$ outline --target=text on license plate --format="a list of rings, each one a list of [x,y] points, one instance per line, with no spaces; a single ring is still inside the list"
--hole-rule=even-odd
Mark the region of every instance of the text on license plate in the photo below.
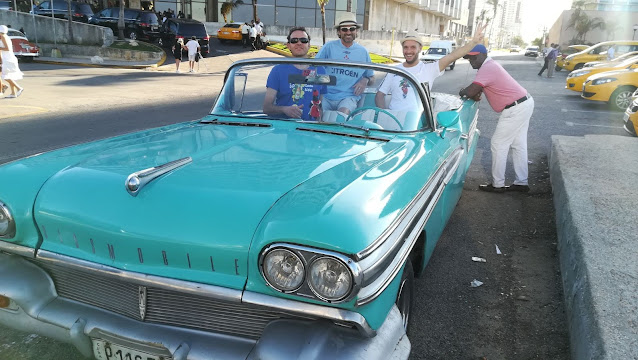
[[[170,357],[155,355],[125,347],[99,339],[93,339],[93,351],[96,359],[101,360],[170,360]]]
[[[229,32],[221,32],[224,34],[229,34]]]

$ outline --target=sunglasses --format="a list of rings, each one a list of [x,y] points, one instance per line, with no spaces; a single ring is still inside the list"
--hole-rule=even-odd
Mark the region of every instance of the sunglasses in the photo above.
[[[351,27],[341,27],[340,30],[342,32],[353,32],[357,30],[357,27],[353,27],[355,26]]]
[[[294,44],[300,42],[304,44],[308,43],[309,41],[309,39],[307,38],[290,38],[289,43]]]

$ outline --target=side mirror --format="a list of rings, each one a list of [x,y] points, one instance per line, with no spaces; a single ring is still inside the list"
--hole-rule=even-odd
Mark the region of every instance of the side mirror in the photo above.
[[[444,138],[445,134],[447,128],[452,126],[456,124],[460,120],[460,116],[459,112],[455,111],[444,111],[438,113],[437,117],[437,121],[439,125],[443,127],[443,129],[441,132],[441,138]]]

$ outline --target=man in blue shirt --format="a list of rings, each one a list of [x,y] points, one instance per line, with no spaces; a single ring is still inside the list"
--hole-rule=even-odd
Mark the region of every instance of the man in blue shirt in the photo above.
[[[356,107],[361,95],[372,78],[374,73],[370,70],[364,71],[355,68],[333,67],[328,67],[326,70],[327,74],[336,76],[337,81],[337,85],[330,87],[323,101],[323,110],[337,110],[349,115]],[[317,59],[326,59],[364,62],[371,63],[371,58],[366,48],[354,42],[360,25],[356,21],[356,16],[351,13],[346,13],[341,18],[337,19],[335,26],[338,36],[341,39],[328,42],[322,47],[315,57]]]
[[[316,109],[313,116],[311,116],[311,109],[313,105],[313,93],[316,98],[314,105],[318,107],[322,95],[326,93],[326,86],[289,82],[289,75],[297,75],[310,76],[318,74],[325,74],[324,68],[298,64],[279,64],[272,69],[268,77],[266,87],[266,94],[264,99],[263,112],[269,115],[284,115],[290,118],[309,120],[320,120],[320,109]],[[304,27],[293,27],[289,32],[286,45],[294,57],[301,58],[306,57],[310,47],[310,37]]]

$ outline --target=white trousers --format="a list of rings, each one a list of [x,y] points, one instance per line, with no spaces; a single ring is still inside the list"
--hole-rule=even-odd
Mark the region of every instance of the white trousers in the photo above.
[[[507,159],[510,148],[512,149],[512,157],[515,174],[515,179],[514,184],[519,185],[528,185],[528,170],[527,137],[529,123],[534,107],[534,101],[529,94],[529,98],[525,101],[508,109],[503,110],[500,116],[494,133],[491,140],[492,164],[492,185],[495,187],[503,187],[505,182],[505,174]]]

